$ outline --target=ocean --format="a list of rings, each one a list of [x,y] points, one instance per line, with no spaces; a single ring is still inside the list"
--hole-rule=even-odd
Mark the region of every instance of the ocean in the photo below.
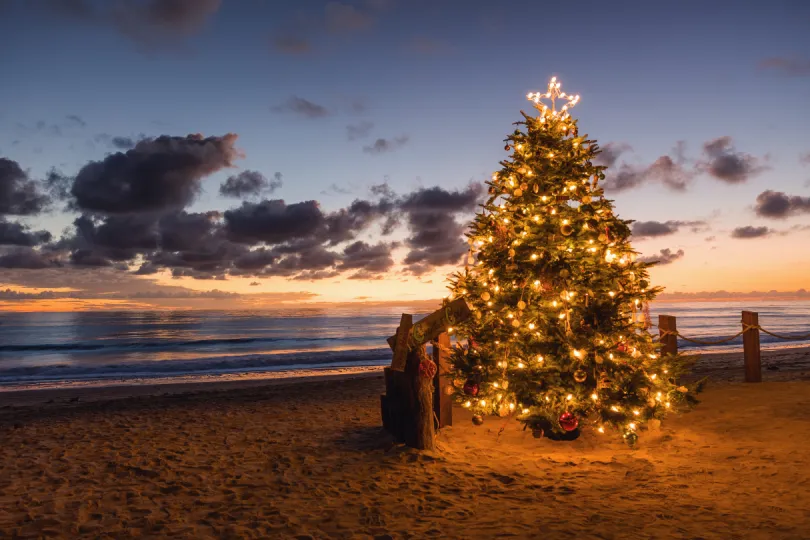
[[[332,310],[303,307],[282,312],[242,311],[154,311],[46,313],[0,313],[0,387],[72,381],[104,381],[236,373],[253,373],[365,366],[381,366],[390,362],[391,353],[384,339],[394,333],[403,308],[380,307]],[[653,323],[660,314],[676,315],[678,329],[685,336],[714,341],[740,331],[740,313],[743,309],[758,312],[761,326],[775,332],[795,335],[810,332],[810,301],[775,301],[771,302],[659,302],[652,305]],[[740,349],[743,340],[739,338],[720,346],[699,346],[681,340],[679,348],[724,351]],[[761,333],[762,347],[809,345],[810,340],[786,342]],[[414,313],[416,320],[426,313]]]

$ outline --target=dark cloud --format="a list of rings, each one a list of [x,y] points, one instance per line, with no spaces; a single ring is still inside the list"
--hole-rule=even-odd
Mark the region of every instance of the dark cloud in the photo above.
[[[657,182],[674,191],[685,191],[695,176],[695,170],[687,166],[687,161],[684,155],[684,144],[681,140],[672,152],[675,157],[664,155],[656,159],[652,164],[643,166],[634,164],[622,163],[613,171],[608,169],[603,187],[606,191],[619,192],[631,189],[652,182]],[[626,152],[631,150],[631,146],[621,143],[608,143],[601,151],[594,160],[595,164],[610,167],[616,166],[620,157]]]
[[[9,301],[56,299],[171,299],[206,298],[220,299],[225,298],[236,298],[242,296],[237,293],[223,291],[215,289],[207,291],[194,291],[190,290],[178,291],[168,291],[159,289],[135,292],[128,294],[93,293],[88,291],[70,292],[47,290],[36,293],[17,292],[7,288],[6,290],[0,290],[0,300]]]
[[[484,187],[480,184],[471,184],[464,190],[448,191],[438,187],[420,189],[404,197],[400,202],[399,207],[405,214],[411,235],[406,240],[406,245],[410,249],[405,258],[404,263],[410,273],[417,275],[424,274],[437,266],[458,263],[459,259],[467,252],[468,246],[461,238],[467,227],[456,219],[456,215],[471,212],[476,208]]]
[[[632,223],[632,233],[634,237],[639,238],[664,236],[673,234],[677,232],[683,227],[689,227],[692,232],[698,232],[705,229],[707,223],[703,221],[687,221],[672,220],[664,222],[654,221],[638,222]]]
[[[681,249],[676,252],[672,252],[670,248],[660,249],[660,254],[646,257],[640,257],[637,261],[644,263],[653,263],[658,266],[670,264],[683,257],[685,252]]]
[[[761,159],[750,155],[738,152],[734,148],[732,139],[728,136],[724,136],[705,143],[703,147],[706,160],[701,164],[701,168],[717,179],[730,184],[742,183],[766,169]]]
[[[47,254],[26,246],[16,246],[9,249],[0,250],[0,268],[9,269],[22,269],[27,270],[51,268],[57,266],[61,266],[61,263],[57,257],[51,257]],[[18,283],[19,281],[9,276],[9,282]]]
[[[259,282],[254,281],[250,283],[249,286],[259,286],[262,284]]]
[[[632,147],[628,144],[622,143],[609,142],[600,148],[600,150],[594,160],[594,164],[609,167],[613,167],[621,156],[628,151],[632,151]]]
[[[292,96],[284,103],[272,108],[273,111],[281,113],[288,112],[311,119],[324,118],[331,114],[329,110],[322,105],[318,104],[297,96]]]
[[[774,232],[767,227],[763,226],[759,227],[749,226],[742,226],[734,229],[731,234],[731,238],[744,239],[758,238],[767,236]]]
[[[810,213],[810,197],[791,196],[784,193],[771,190],[766,190],[757,196],[754,209],[757,215],[768,218],[786,218],[793,215],[797,215],[806,213]]]
[[[313,200],[287,205],[283,200],[264,200],[258,203],[243,202],[240,208],[228,210],[224,213],[225,222],[229,236],[235,241],[248,244],[263,242],[271,245],[314,236],[318,231],[324,227],[325,217],[317,202]]]
[[[359,122],[361,123],[347,125],[346,129],[347,131],[347,138],[351,141],[367,137],[370,133],[374,126],[373,122],[365,121]]]
[[[44,230],[36,231],[32,231],[29,227],[19,223],[7,221],[0,215],[0,245],[12,245],[33,247],[51,241],[52,236],[50,232]]]
[[[799,162],[805,165],[810,165],[810,151],[800,154],[799,158]]]
[[[368,279],[369,276],[386,272],[394,266],[394,261],[391,254],[393,250],[399,245],[396,242],[391,244],[379,243],[373,246],[361,241],[357,241],[346,247],[343,252],[343,257],[339,266],[340,270],[352,269],[363,271],[362,277],[355,277],[355,279]]]
[[[191,203],[199,192],[202,178],[224,168],[233,166],[233,161],[241,155],[234,147],[237,137],[234,133],[219,137],[204,137],[200,135],[189,135],[185,137],[165,136],[139,141],[134,148],[126,152],[110,154],[101,161],[90,162],[82,168],[76,176],[71,189],[77,209],[107,213],[115,213],[157,211],[182,208]]]
[[[73,115],[67,115],[66,118],[69,122],[76,125],[80,127],[86,127],[87,123],[80,116],[71,114]]]
[[[363,147],[363,152],[371,154],[380,154],[394,151],[404,146],[409,140],[408,136],[403,135],[392,139],[379,138],[372,144]]]
[[[263,193],[272,193],[282,186],[282,175],[276,172],[272,180],[268,179],[258,171],[247,170],[235,175],[228,177],[224,183],[220,185],[219,191],[220,195],[239,198],[247,196],[258,196]]]
[[[337,185],[336,183],[332,183],[327,189],[321,191],[321,195],[346,195],[352,193],[352,189]]]
[[[143,133],[137,138],[130,136],[114,136],[104,133],[95,136],[94,140],[99,143],[108,145],[118,150],[129,150],[135,147],[139,140],[142,140],[147,138]]]
[[[27,172],[23,171],[17,162],[6,158],[0,158],[0,214],[25,215],[35,215],[45,210],[51,202],[49,197],[43,192],[41,184],[29,178]]]
[[[759,68],[765,70],[771,70],[789,76],[810,76],[810,58],[788,57],[772,57],[762,60],[759,64]]]

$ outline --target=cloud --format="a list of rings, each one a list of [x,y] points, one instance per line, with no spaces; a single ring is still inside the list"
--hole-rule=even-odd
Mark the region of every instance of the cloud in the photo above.
[[[787,76],[810,76],[810,58],[788,57],[772,57],[762,60],[759,64],[759,68],[765,70],[771,70]]]
[[[260,282],[254,281],[250,283],[249,286],[260,286],[261,284]]]
[[[613,167],[621,156],[625,153],[632,150],[632,147],[626,143],[621,143],[609,142],[600,148],[600,151],[594,159],[594,164],[609,167]]]
[[[728,136],[724,136],[705,143],[703,148],[706,159],[701,164],[701,168],[717,179],[730,184],[736,184],[745,182],[751,177],[763,171],[768,168],[762,163],[762,159],[746,154],[738,152],[734,148],[732,139]]]
[[[56,258],[50,257],[45,253],[26,246],[14,246],[13,248],[0,250],[0,268],[9,269],[23,269],[27,270],[51,268],[57,266],[62,266],[61,262]],[[12,276],[4,273],[4,277],[14,284],[19,281],[8,279]]]
[[[311,119],[323,118],[328,116],[332,113],[325,107],[298,96],[291,96],[287,102],[272,108],[273,111],[281,113],[288,112]]]
[[[272,193],[283,185],[281,173],[275,173],[273,179],[269,180],[258,171],[247,170],[235,175],[228,177],[225,182],[220,185],[219,192],[222,196],[239,198],[247,196],[257,196],[263,193]]]
[[[311,237],[324,226],[325,217],[317,202],[313,200],[287,205],[284,200],[263,200],[257,203],[243,202],[241,207],[223,212],[229,237],[235,241],[248,244],[263,242],[271,245]]]
[[[404,197],[398,206],[405,213],[410,233],[405,242],[409,250],[404,260],[407,271],[415,275],[421,275],[440,265],[457,264],[459,260],[468,250],[467,244],[461,237],[468,227],[455,219],[458,214],[470,213],[474,211],[483,193],[483,185],[475,183],[462,190],[448,191],[438,187],[420,189]]]
[[[810,165],[810,151],[808,151],[799,155],[799,162],[804,165]]]
[[[370,154],[379,154],[392,152],[404,146],[409,140],[408,136],[403,135],[392,139],[379,138],[372,144],[363,147],[363,152]]]
[[[77,115],[72,114],[66,116],[66,119],[70,122],[80,127],[85,127],[88,125],[87,124],[81,117]]]
[[[370,276],[386,272],[394,266],[394,261],[391,254],[392,250],[398,246],[398,243],[379,243],[373,246],[361,241],[357,241],[346,247],[343,252],[343,257],[338,268],[342,270],[350,269],[362,271],[362,278],[357,273],[351,278],[355,279],[368,279]]]
[[[226,298],[237,298],[242,295],[237,293],[218,290],[200,291],[187,290],[177,291],[168,291],[159,289],[142,291],[126,294],[95,293],[87,291],[60,291],[46,290],[35,293],[15,291],[8,289],[0,290],[0,300],[11,301],[16,301],[46,299],[108,299],[112,300],[119,299],[178,299],[201,298],[221,299]]]
[[[705,229],[707,223],[703,221],[683,221],[672,220],[664,222],[654,221],[638,222],[632,223],[632,233],[635,238],[648,238],[664,236],[673,234],[679,231],[681,227],[690,227],[693,232],[698,232]]]
[[[660,249],[660,254],[646,257],[641,257],[637,260],[642,263],[653,263],[658,266],[671,264],[684,256],[684,252],[681,248],[676,252],[672,252],[670,248]]]
[[[51,233],[45,230],[35,231],[31,231],[29,227],[19,223],[7,221],[0,215],[0,245],[12,245],[33,247],[45,243],[50,242],[52,237]]]
[[[781,219],[796,215],[810,213],[810,197],[790,196],[784,193],[771,190],[767,190],[756,196],[756,203],[754,209],[756,214],[761,217]]]
[[[45,210],[51,202],[49,197],[43,192],[41,183],[32,180],[16,161],[5,158],[0,158],[0,214],[25,215],[33,215],[38,214]]]
[[[135,147],[139,140],[142,140],[147,138],[143,133],[137,138],[129,136],[114,136],[104,133],[100,134],[95,136],[94,140],[99,143],[106,144],[118,150],[129,150]]]
[[[165,136],[139,141],[133,149],[108,155],[103,160],[90,162],[79,171],[74,180],[70,192],[78,209],[105,213],[159,211],[183,208],[192,202],[200,190],[200,181],[206,176],[225,168],[233,166],[233,161],[242,156],[234,147],[238,135],[229,134],[219,137],[204,137],[200,135],[189,135],[185,137]]]
[[[363,121],[357,124],[351,124],[346,126],[347,134],[347,138],[351,141],[367,137],[370,133],[374,126],[372,122],[367,121]]]
[[[684,143],[680,140],[673,151],[675,157],[668,155],[659,156],[651,165],[633,165],[626,163],[619,165],[615,172],[608,169],[603,187],[606,191],[621,192],[637,187],[650,182],[657,182],[674,191],[684,192],[695,176],[695,171],[687,166],[687,161],[684,155]],[[622,155],[631,150],[630,146],[623,143],[607,143],[593,161],[597,165],[609,167],[615,167]]]
[[[774,232],[767,227],[742,226],[734,229],[731,234],[731,238],[744,239],[758,238],[767,236]]]
[[[327,189],[321,191],[321,195],[344,195],[351,194],[352,190],[348,188],[339,185],[333,182]]]

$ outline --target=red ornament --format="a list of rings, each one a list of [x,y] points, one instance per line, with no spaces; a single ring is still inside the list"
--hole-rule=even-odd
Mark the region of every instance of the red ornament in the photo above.
[[[479,392],[479,385],[472,380],[469,380],[464,383],[463,390],[466,395],[476,397]]]
[[[621,342],[617,345],[617,349],[618,351],[623,353],[627,351],[627,347],[625,343]]]
[[[467,339],[469,339],[469,344],[472,349],[478,348],[478,344],[472,336],[471,336]]]
[[[434,377],[437,371],[437,366],[431,359],[425,359],[419,363],[419,372],[420,376],[430,379]]]
[[[569,412],[564,412],[559,419],[559,424],[565,431],[569,432],[575,430],[578,426],[578,420],[576,416]]]

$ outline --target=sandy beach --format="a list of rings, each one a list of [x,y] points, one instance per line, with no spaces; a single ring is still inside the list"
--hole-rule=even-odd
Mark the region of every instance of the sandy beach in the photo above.
[[[382,376],[375,372],[327,378],[199,384],[0,392],[0,538],[128,538],[132,537],[231,538],[490,538],[501,536],[520,538],[807,538],[810,526],[810,386],[810,349],[764,351],[764,372],[763,384],[741,384],[740,354],[728,356],[726,369],[701,370],[712,378],[695,410],[671,417],[657,430],[644,433],[634,450],[614,436],[587,431],[575,442],[563,443],[534,438],[513,420],[492,418],[475,428],[463,410],[455,409],[455,425],[440,431],[436,453],[422,453],[393,444],[380,427],[379,396],[383,388]]]

